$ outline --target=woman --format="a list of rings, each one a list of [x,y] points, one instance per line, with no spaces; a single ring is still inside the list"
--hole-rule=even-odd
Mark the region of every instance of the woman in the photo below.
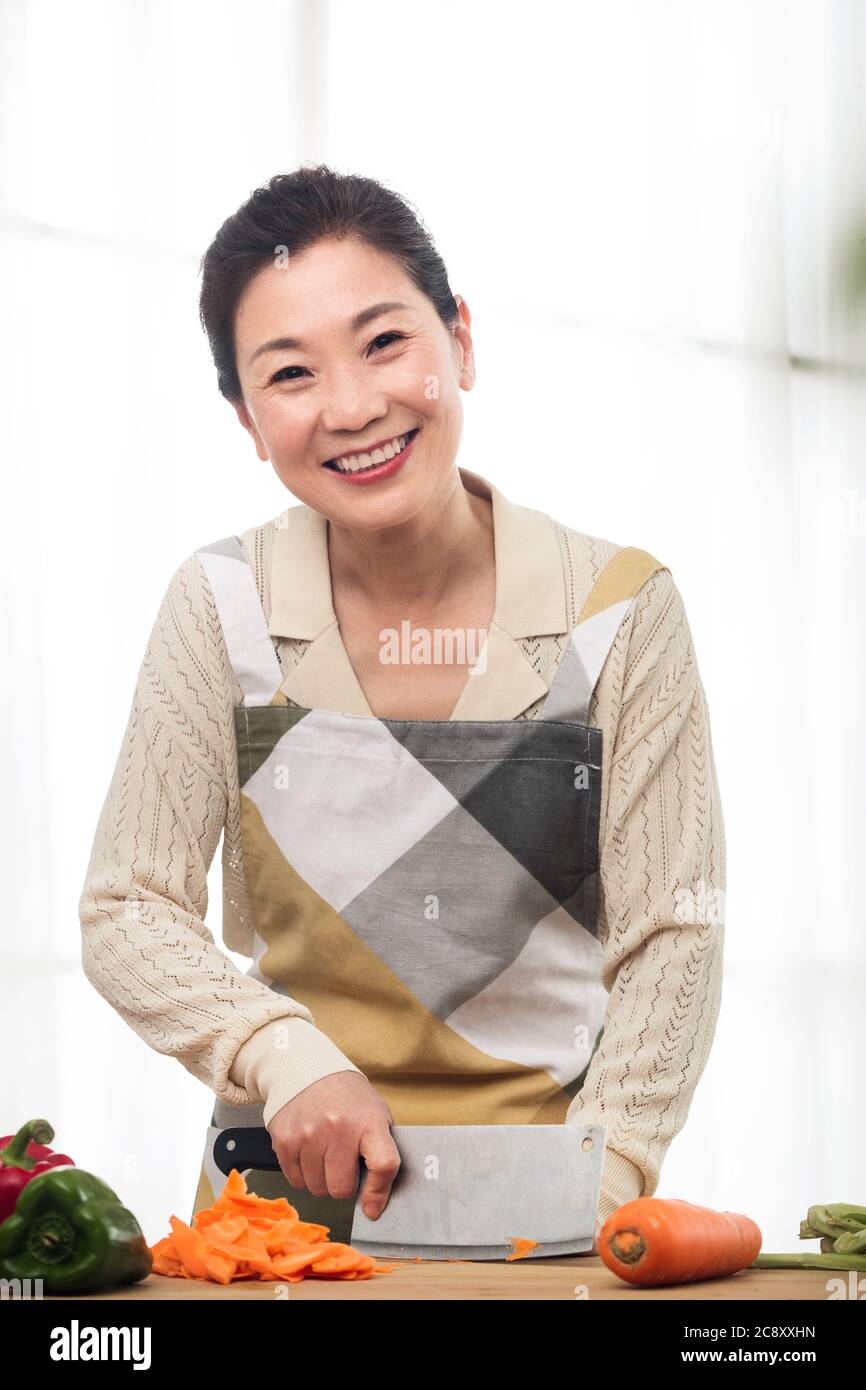
[[[663,1154],[683,1123],[714,1034],[721,989],[725,842],[707,708],[682,600],[668,569],[646,552],[592,536],[506,498],[489,479],[456,464],[462,430],[462,395],[476,380],[470,317],[426,231],[402,198],[373,181],[317,167],[273,178],[224,223],[204,257],[200,308],[224,398],[297,503],[263,525],[198,548],[173,575],[148,644],[121,753],[101,816],[81,900],[84,970],[97,989],[154,1049],[177,1058],[216,1093],[195,1210],[211,1203],[226,1174],[215,1148],[225,1130],[265,1125],[282,1171],[251,1171],[254,1191],[287,1194],[305,1217],[347,1240],[362,1156],[367,1216],[382,1212],[400,1163],[390,1124],[597,1122],[608,1128],[597,1222],[626,1200],[657,1189]],[[247,975],[237,971],[205,925],[207,871],[223,829],[224,944],[254,959]]]

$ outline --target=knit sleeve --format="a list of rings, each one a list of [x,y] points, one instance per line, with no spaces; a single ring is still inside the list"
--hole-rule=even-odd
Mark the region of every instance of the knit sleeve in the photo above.
[[[600,942],[603,949],[603,982],[609,993],[602,1034],[581,1090],[570,1105],[565,1123],[606,1123],[607,1141],[597,1219],[601,1223],[623,1202],[656,1192],[665,1151],[684,1124],[714,1036],[720,1004],[724,940],[725,836],[707,704],[684,606],[669,570],[652,575],[637,597],[630,626],[624,625],[596,691],[600,711],[611,697],[618,710],[610,725],[611,749],[601,845]]]
[[[226,775],[228,759],[236,759],[233,678],[207,576],[194,554],[173,574],[150,634],[115,768],[99,817],[79,905],[82,963],[86,977],[124,1020],[155,1051],[175,1058],[228,1104],[270,1103],[270,1113],[311,1083],[335,1071],[358,1070],[315,1025],[309,1008],[243,973],[216,943],[204,920],[208,903],[207,874],[223,829],[231,787]]]

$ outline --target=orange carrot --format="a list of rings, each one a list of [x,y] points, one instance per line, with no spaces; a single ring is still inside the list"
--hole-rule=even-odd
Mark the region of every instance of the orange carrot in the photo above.
[[[329,1241],[329,1228],[321,1224],[304,1222],[286,1198],[266,1199],[248,1191],[242,1174],[233,1168],[220,1195],[211,1207],[195,1213],[191,1227],[175,1216],[169,1217],[172,1233],[150,1246],[154,1273],[191,1279],[205,1279],[223,1284],[250,1278],[299,1283],[304,1277],[365,1279],[395,1269],[396,1265],[384,1265],[344,1243]]]
[[[685,1283],[728,1276],[751,1265],[761,1248],[762,1234],[756,1223],[747,1216],[726,1211],[721,1212],[682,1200],[641,1197],[619,1207],[603,1224],[598,1236],[598,1251],[605,1265],[628,1283],[645,1286]]]
[[[214,1252],[207,1254],[205,1262],[206,1277],[213,1281],[225,1284],[231,1283],[237,1270],[237,1261]]]
[[[175,1216],[170,1216],[170,1222],[174,1235],[174,1245],[177,1252],[177,1256],[194,1277],[206,1277],[205,1265],[208,1252],[204,1239],[200,1233],[192,1229]]]
[[[538,1242],[527,1238],[513,1237],[508,1237],[514,1248],[511,1254],[505,1257],[506,1262],[512,1261],[523,1258],[527,1254],[529,1250],[537,1246]]]

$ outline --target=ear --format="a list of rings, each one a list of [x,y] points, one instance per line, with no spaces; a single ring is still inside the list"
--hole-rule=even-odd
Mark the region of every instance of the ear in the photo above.
[[[250,435],[256,448],[257,456],[263,461],[269,461],[269,454],[243,400],[231,402],[241,424]]]
[[[454,298],[457,304],[460,317],[453,330],[453,335],[456,342],[462,350],[462,362],[460,368],[459,384],[463,390],[470,390],[475,383],[476,375],[474,353],[471,331],[471,313],[465,300],[459,295],[455,294]]]

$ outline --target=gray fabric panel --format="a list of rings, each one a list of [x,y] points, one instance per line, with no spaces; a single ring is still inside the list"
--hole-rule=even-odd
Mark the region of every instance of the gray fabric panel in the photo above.
[[[556,674],[541,711],[541,718],[547,720],[573,720],[582,724],[586,719],[592,692],[589,679],[582,660],[573,642],[570,638],[560,660]]]
[[[197,552],[219,554],[248,563],[247,556],[239,539],[236,535],[232,535],[207,545],[198,547]]]
[[[557,908],[554,898],[467,812],[459,806],[343,909],[340,915],[436,1017],[444,1018],[496,978],[519,954],[536,924]],[[426,898],[437,897],[439,916],[434,921],[425,917]]]

